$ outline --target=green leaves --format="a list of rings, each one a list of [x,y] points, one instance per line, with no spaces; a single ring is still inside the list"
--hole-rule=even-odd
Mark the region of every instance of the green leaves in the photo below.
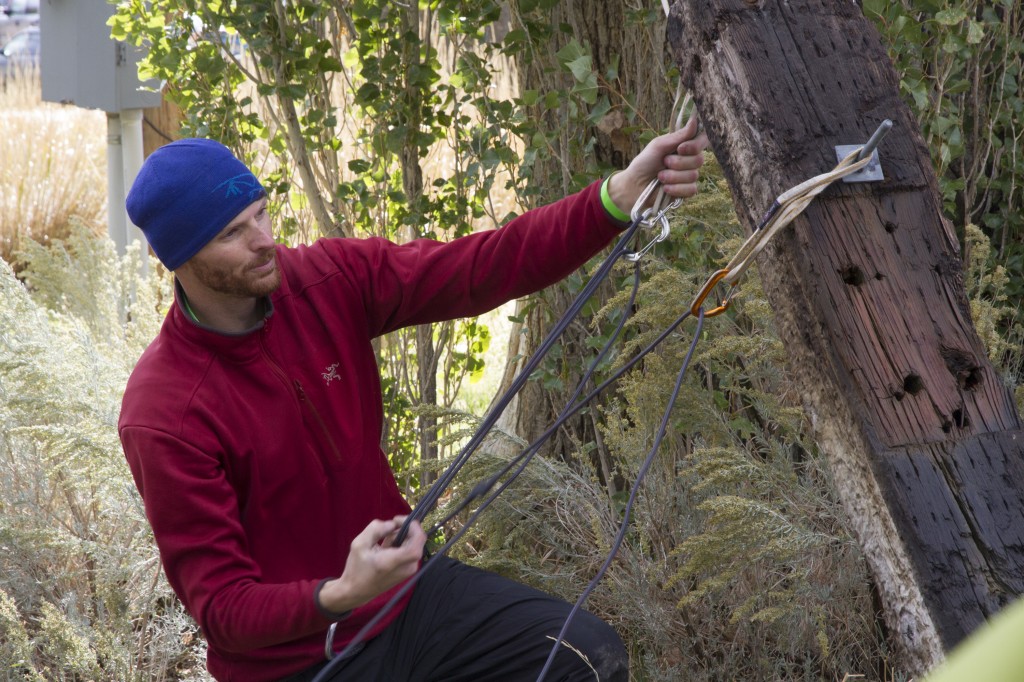
[[[962,8],[949,8],[936,13],[934,17],[935,21],[944,26],[953,26],[967,19],[967,12]]]
[[[598,85],[597,73],[593,70],[591,57],[574,38],[562,49],[557,54],[559,61],[572,75],[576,83],[571,92],[577,95],[585,102],[592,105],[597,101]]]
[[[916,114],[936,168],[946,213],[962,234],[969,223],[983,225],[1004,256],[1024,239],[1024,213],[1020,189],[1024,181],[1024,138],[1021,134],[1024,106],[1018,86],[1024,58],[1024,11],[1019,0],[1005,0],[995,3],[978,0],[918,0],[908,3],[892,3],[881,0],[864,0],[864,13],[878,24],[900,77],[900,88]],[[1018,274],[1010,288],[1024,295],[1024,279]]]

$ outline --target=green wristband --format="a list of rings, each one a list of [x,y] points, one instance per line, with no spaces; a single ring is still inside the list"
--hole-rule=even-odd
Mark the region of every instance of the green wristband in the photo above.
[[[614,219],[618,221],[627,223],[631,221],[630,215],[621,211],[612,200],[609,194],[608,187],[611,177],[611,175],[602,182],[600,192],[600,196],[602,204],[607,213]]]

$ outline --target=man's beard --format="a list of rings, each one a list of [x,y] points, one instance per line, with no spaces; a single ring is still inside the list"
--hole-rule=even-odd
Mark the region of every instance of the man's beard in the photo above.
[[[280,286],[281,280],[280,270],[276,266],[271,273],[258,274],[252,270],[276,257],[275,252],[271,249],[240,269],[219,268],[198,261],[193,264],[194,274],[201,284],[210,289],[219,293],[243,298],[267,296]]]

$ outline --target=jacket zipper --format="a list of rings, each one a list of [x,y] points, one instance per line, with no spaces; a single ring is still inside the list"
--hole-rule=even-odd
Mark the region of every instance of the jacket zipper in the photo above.
[[[341,461],[341,454],[323,420],[316,408],[306,394],[300,382],[296,379],[291,379],[271,356],[264,343],[260,343],[261,349],[267,362],[280,379],[286,383],[290,383],[295,391],[300,406],[305,405],[313,416],[319,427],[324,438],[327,442],[337,460]],[[265,326],[264,333],[268,330]]]
[[[324,437],[336,457],[340,462],[341,458],[341,454],[323,420],[313,403],[307,396],[301,383],[297,379],[293,379],[293,385],[301,403],[307,405],[314,418],[319,426]]]

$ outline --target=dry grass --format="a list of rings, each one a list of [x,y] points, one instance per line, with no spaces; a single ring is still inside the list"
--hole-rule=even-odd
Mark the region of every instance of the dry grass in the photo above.
[[[53,239],[65,239],[73,215],[99,234],[106,231],[106,124],[103,112],[42,102],[38,73],[29,73],[22,77],[12,79],[0,93],[0,245],[0,257],[10,261],[24,239],[33,239],[45,243]]]

